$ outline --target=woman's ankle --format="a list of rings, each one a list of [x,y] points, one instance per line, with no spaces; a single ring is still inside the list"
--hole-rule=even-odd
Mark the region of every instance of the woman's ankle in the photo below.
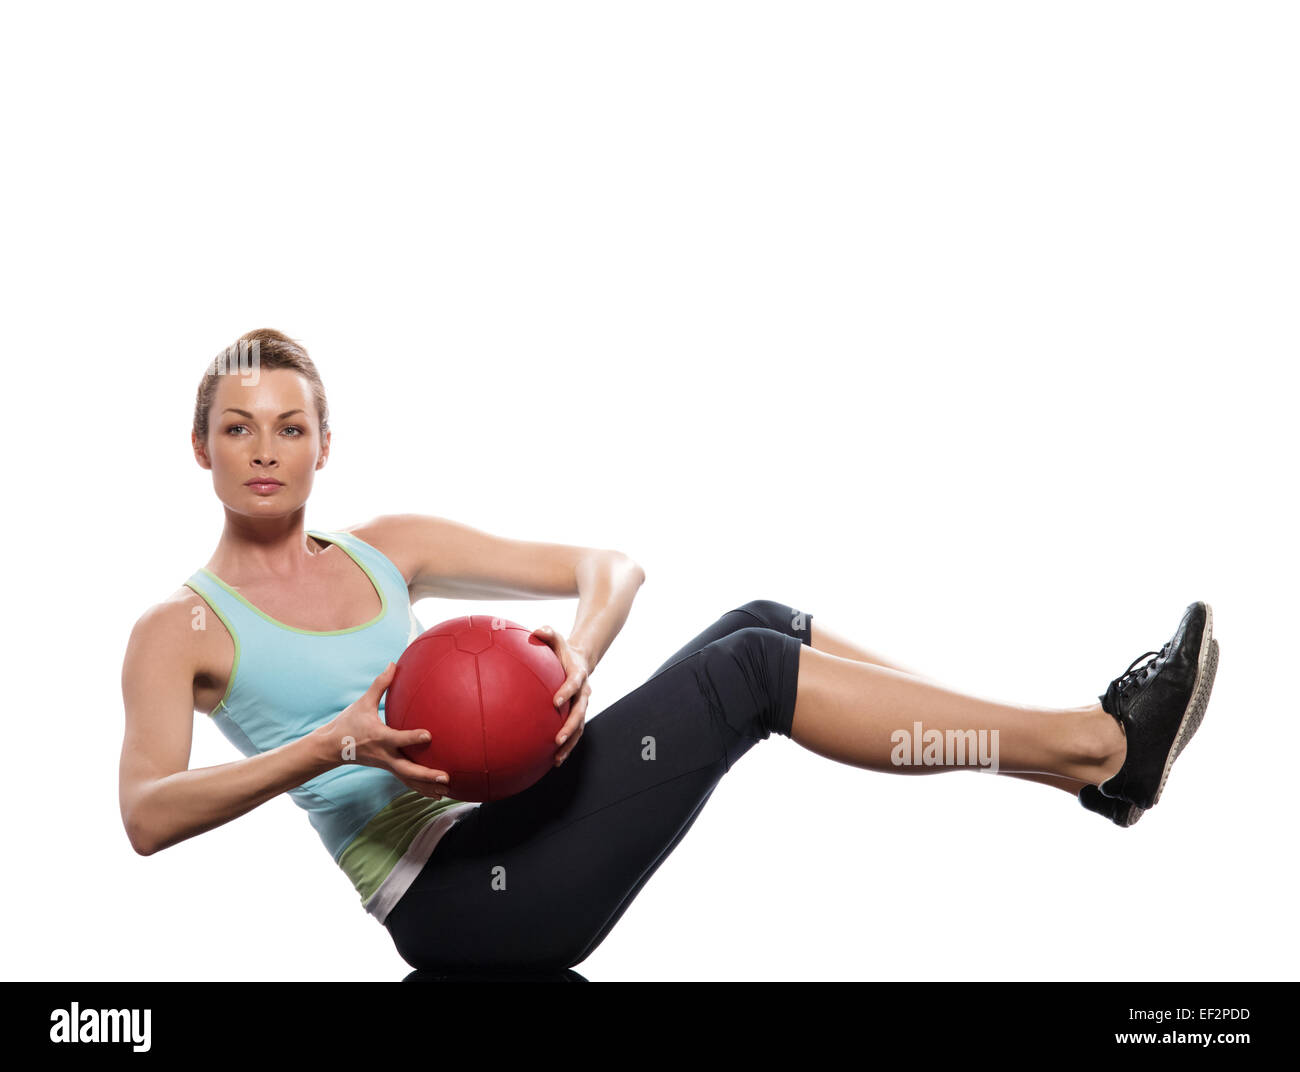
[[[1123,767],[1127,752],[1127,739],[1123,728],[1118,720],[1104,710],[1099,702],[1075,709],[1077,716],[1077,735],[1068,768],[1060,773],[1099,786]]]

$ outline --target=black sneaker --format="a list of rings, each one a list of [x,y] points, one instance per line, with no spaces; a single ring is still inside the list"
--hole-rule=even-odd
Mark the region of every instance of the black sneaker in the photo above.
[[[1078,796],[1080,803],[1089,810],[1105,816],[1121,827],[1129,827],[1138,821],[1144,813],[1143,809],[1126,801],[1105,796],[1095,784],[1084,785]]]
[[[1204,716],[1217,667],[1218,645],[1212,636],[1212,614],[1209,605],[1199,601],[1188,607],[1174,636],[1157,652],[1148,652],[1138,658],[1099,698],[1103,708],[1119,722],[1127,737],[1127,752],[1122,768],[1099,787],[1101,795],[1146,810],[1157,804],[1173,763],[1195,733]],[[1154,658],[1139,665],[1148,655]]]

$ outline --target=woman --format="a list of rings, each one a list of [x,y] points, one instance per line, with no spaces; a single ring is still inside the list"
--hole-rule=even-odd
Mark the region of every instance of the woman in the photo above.
[[[121,768],[121,812],[132,846],[147,855],[224,823],[286,791],[302,808],[371,913],[386,926],[401,956],[418,970],[479,972],[570,969],[594,950],[697,817],[722,775],[757,742],[775,732],[837,762],[884,772],[929,773],[975,766],[1060,788],[1120,826],[1129,826],[1158,801],[1172,764],[1202,720],[1218,662],[1209,606],[1193,602],[1168,643],[1139,657],[1091,704],[1055,710],[997,703],[954,691],[864,650],[794,606],[761,598],[729,611],[684,644],[645,683],[584,724],[592,673],[625,621],[645,571],[618,551],[506,540],[434,516],[388,515],[339,531],[304,530],[305,505],[330,449],[328,410],[321,380],[305,349],[279,332],[265,329],[247,334],[209,367],[198,390],[192,445],[225,508],[225,528],[211,558],[179,591],[141,616],[132,633],[122,668],[126,729]],[[547,625],[533,632],[555,650],[568,676],[553,701],[573,705],[556,738],[555,769],[520,795],[476,805],[446,796],[446,773],[415,765],[399,749],[428,738],[420,731],[391,730],[384,721],[384,695],[399,655],[421,630],[410,601],[430,596],[472,598],[578,597],[575,627],[567,637]],[[208,712],[246,758],[221,766],[188,771],[192,711]]]

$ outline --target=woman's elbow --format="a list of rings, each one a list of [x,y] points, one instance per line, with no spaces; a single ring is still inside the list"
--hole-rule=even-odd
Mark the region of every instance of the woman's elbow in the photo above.
[[[133,850],[140,856],[150,856],[158,851],[158,844],[152,833],[136,813],[132,812],[124,818],[124,825],[128,839]]]
[[[157,851],[155,846],[138,833],[128,830],[128,838],[133,849],[138,855],[145,857],[151,856]]]
[[[646,575],[643,567],[629,556],[623,554],[623,558],[629,571],[634,578],[638,586],[644,583]]]

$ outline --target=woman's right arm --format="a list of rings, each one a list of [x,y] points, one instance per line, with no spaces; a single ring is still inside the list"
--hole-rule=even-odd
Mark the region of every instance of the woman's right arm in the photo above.
[[[392,675],[386,670],[359,699],[331,721],[283,746],[218,766],[188,770],[195,708],[193,686],[200,651],[184,604],[164,602],[145,613],[132,631],[123,665],[122,684],[126,723],[119,778],[120,809],[128,837],[137,854],[149,855],[225,823],[343,763],[342,744],[348,744],[354,762],[390,770],[408,786],[434,798],[444,794],[433,778],[443,773],[419,766],[402,757],[399,748],[420,742],[421,731],[400,731],[387,727],[377,714],[377,703]]]
[[[148,855],[218,826],[336,766],[341,760],[326,750],[322,736],[310,734],[281,747],[223,765],[188,770],[195,708],[193,689],[198,649],[184,606],[166,602],[148,610],[135,625],[129,640],[122,670],[122,687],[126,722],[119,777],[120,810],[130,843],[137,853]]]

